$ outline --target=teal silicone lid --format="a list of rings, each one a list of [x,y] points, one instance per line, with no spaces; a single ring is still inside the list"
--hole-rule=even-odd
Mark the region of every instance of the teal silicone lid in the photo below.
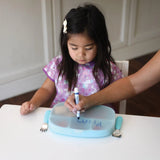
[[[111,135],[114,130],[115,122],[115,113],[113,109],[109,107],[102,105],[95,106],[91,108],[80,114],[80,119],[78,120],[76,116],[71,112],[69,111],[67,107],[64,106],[64,103],[58,103],[58,104],[54,106],[49,117],[49,123],[48,121],[49,129],[51,132],[65,135],[70,136],[78,137],[95,138],[107,136]]]

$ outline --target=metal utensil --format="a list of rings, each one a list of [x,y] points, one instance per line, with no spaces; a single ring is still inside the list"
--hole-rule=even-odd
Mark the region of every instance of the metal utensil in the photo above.
[[[123,119],[121,116],[118,116],[116,119],[115,126],[115,130],[112,134],[112,136],[120,138],[121,137],[121,133],[120,130],[122,125]]]
[[[52,111],[48,110],[45,112],[44,121],[40,129],[41,132],[46,132],[48,129],[48,120],[51,112]]]

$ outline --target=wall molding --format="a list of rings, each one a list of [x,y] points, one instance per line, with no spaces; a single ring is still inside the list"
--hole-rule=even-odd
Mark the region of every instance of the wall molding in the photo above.
[[[13,81],[25,78],[26,77],[38,74],[42,72],[42,67],[43,69],[44,65],[38,65],[33,67],[32,67],[19,70],[20,71],[16,71],[13,73],[7,74],[0,78],[0,85],[3,85],[12,81]]]
[[[42,73],[39,73],[26,77],[11,81],[2,85],[0,85],[0,92],[1,90],[0,96],[0,100],[4,100],[11,97],[25,93],[36,89],[40,87],[44,81],[45,79],[44,73],[40,72]]]
[[[41,0],[42,16],[42,20],[43,36],[43,43],[44,51],[45,63],[47,64],[51,59],[52,58],[54,57],[54,48],[53,50],[54,46],[53,31],[53,23],[52,6],[52,0]]]
[[[140,0],[131,0],[131,8],[130,15],[129,30],[129,38],[128,45],[133,45],[133,44],[148,40],[153,40],[151,39],[158,38],[160,35],[160,30],[159,26],[158,28],[153,30],[149,32],[148,31],[137,34],[136,29],[137,11],[138,13],[138,1]]]
[[[151,39],[147,41],[142,41],[138,43],[136,43],[133,45],[132,45],[118,49],[119,50],[113,50],[112,53],[113,57],[117,57],[114,59],[119,60],[127,60],[137,57],[154,52],[160,49],[160,45],[159,47],[160,41],[160,37],[158,38]]]
[[[53,11],[52,9],[53,21],[53,29],[54,45],[54,56],[56,56],[60,54],[59,38],[60,31],[62,24],[62,4],[61,0],[52,0],[52,5]]]
[[[52,16],[53,18],[52,11],[52,0],[41,0],[40,3],[41,3],[42,19],[43,38],[44,60],[42,63],[43,64],[35,64],[35,66],[30,66],[32,67],[22,69],[10,74],[7,74],[0,78],[0,100],[2,100],[21,94],[31,91],[40,87],[44,81],[46,77],[42,70],[42,69],[46,63],[47,64],[54,56],[53,51],[53,22],[52,24],[53,21]]]
[[[112,46],[113,50],[116,49],[123,47],[127,45],[128,37],[128,31],[129,15],[129,9],[130,1],[126,0],[123,0],[122,3],[122,9],[121,18],[122,16],[121,20],[121,24],[120,28],[121,26],[120,32],[120,36],[118,40],[112,43]]]

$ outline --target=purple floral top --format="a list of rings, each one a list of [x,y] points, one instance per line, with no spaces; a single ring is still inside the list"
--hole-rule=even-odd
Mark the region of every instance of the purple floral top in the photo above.
[[[79,65],[78,68],[78,75],[77,86],[75,86],[79,88],[79,94],[86,96],[90,95],[97,92],[98,91],[102,88],[103,84],[107,82],[108,81],[108,77],[104,82],[104,77],[102,72],[100,70],[98,73],[99,77],[98,78],[100,81],[99,86],[97,83],[92,73],[92,70],[94,66],[94,62],[91,62],[84,65]],[[53,81],[54,81],[56,87],[56,91],[57,93],[55,98],[52,103],[51,107],[52,107],[59,102],[65,102],[65,101],[69,95],[73,93],[73,90],[72,93],[68,91],[68,83],[65,79],[64,77],[60,76],[58,80],[58,75],[59,73],[57,67],[60,62],[61,62],[62,58],[62,56],[61,55],[52,59],[49,64],[44,67],[43,69],[47,76]],[[111,83],[123,77],[123,75],[121,71],[115,64],[111,63],[111,71],[113,76],[112,77],[112,81]]]

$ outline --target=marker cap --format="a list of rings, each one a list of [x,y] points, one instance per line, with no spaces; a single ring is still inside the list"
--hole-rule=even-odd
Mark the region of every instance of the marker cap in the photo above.
[[[74,88],[74,93],[79,93],[79,92],[78,88]]]

